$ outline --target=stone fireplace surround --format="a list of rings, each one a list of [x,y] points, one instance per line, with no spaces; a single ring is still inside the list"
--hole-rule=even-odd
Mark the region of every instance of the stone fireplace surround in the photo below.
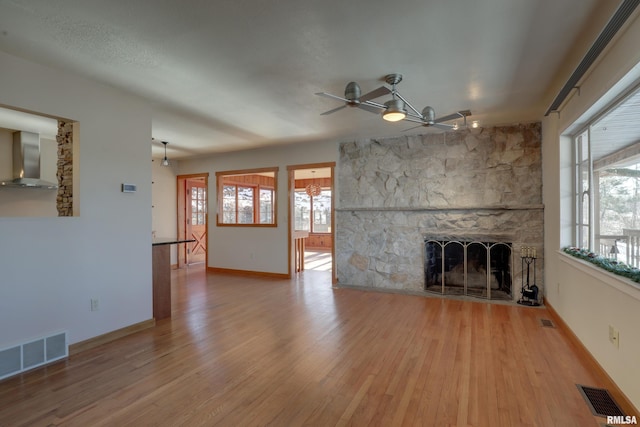
[[[543,219],[541,161],[541,123],[533,123],[498,127],[461,130],[443,133],[435,132],[421,135],[341,143],[337,168],[336,247],[336,267],[340,286],[348,286],[424,294],[424,239],[460,239],[476,241],[500,241],[512,243],[516,255],[522,245],[536,247],[538,255],[543,253]],[[521,277],[521,263],[514,260],[513,283],[513,301],[520,299]],[[543,260],[539,259],[537,277],[542,278]],[[538,283],[542,296],[545,285]]]

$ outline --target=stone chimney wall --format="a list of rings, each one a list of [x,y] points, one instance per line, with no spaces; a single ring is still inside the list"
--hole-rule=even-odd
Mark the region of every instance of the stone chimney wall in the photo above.
[[[426,238],[456,239],[511,242],[516,255],[521,246],[536,247],[540,258],[543,252],[543,227],[541,129],[540,123],[463,130],[442,133],[435,130],[429,134],[341,143],[337,168],[336,249],[337,277],[341,285],[390,289],[415,293],[424,292],[424,242]],[[520,259],[514,259],[513,300],[520,298],[521,276]],[[542,278],[543,259],[538,259],[538,277]]]
[[[56,137],[58,145],[57,177],[58,181],[58,192],[56,201],[58,216],[73,216],[73,123],[58,121],[58,133]]]

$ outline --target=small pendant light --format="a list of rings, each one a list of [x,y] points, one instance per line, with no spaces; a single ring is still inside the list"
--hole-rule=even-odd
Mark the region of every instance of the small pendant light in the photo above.
[[[169,160],[167,156],[167,150],[166,152],[168,142],[166,141],[161,141],[164,146],[164,157],[161,164],[163,165],[161,166],[168,166],[170,165]]]

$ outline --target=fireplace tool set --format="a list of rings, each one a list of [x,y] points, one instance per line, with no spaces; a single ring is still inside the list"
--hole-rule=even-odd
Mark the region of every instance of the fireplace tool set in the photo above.
[[[539,306],[538,297],[539,288],[536,284],[536,248],[530,247],[521,247],[522,277],[521,299],[516,302],[519,304],[530,306]],[[533,281],[530,283],[530,273],[531,267],[533,270]],[[525,279],[525,265],[526,267],[526,282]]]

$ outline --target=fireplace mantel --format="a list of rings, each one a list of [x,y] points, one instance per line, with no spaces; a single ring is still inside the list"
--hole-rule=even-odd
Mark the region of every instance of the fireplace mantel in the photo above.
[[[435,212],[466,211],[493,211],[516,210],[544,210],[544,204],[532,204],[530,205],[522,205],[478,206],[443,207],[416,207],[404,206],[382,207],[336,207],[335,210],[347,212],[352,211],[386,211],[390,212],[397,211]]]

